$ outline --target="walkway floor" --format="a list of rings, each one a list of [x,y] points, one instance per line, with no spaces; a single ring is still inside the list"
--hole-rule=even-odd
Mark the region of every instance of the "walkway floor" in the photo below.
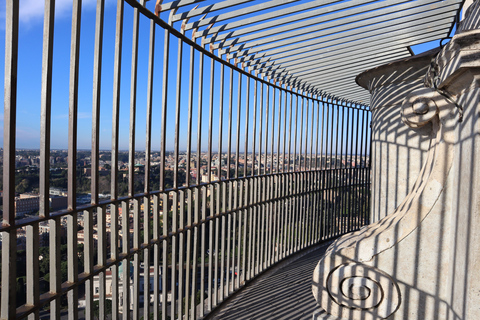
[[[266,319],[270,320],[285,319],[291,320],[302,319],[312,319],[312,315],[317,306],[311,290],[313,271],[320,258],[332,241],[322,244],[314,248],[303,254],[277,266],[267,272],[254,282],[246,287],[230,300],[226,302],[226,305],[213,315],[212,319],[221,320],[231,319],[240,320],[259,320]]]

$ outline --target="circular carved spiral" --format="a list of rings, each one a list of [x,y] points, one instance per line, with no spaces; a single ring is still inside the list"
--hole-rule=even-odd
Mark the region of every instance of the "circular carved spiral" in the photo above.
[[[421,88],[423,89],[416,90],[411,93],[405,98],[403,103],[401,109],[402,120],[409,126],[414,128],[418,128],[425,125],[435,117],[438,113],[438,108],[435,102],[436,93],[433,89],[429,88]]]
[[[330,272],[327,281],[327,290],[330,296],[335,303],[350,310],[355,309],[369,313],[373,313],[382,318],[386,318],[397,310],[400,304],[400,292],[398,287],[390,276],[376,268],[357,263],[349,263],[341,265]]]

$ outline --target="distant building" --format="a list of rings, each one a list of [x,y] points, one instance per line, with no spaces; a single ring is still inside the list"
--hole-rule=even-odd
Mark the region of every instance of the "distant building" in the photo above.
[[[35,213],[39,211],[39,207],[40,197],[38,194],[21,194],[17,197],[15,197],[15,214],[17,218],[21,218],[28,214]],[[50,195],[49,199],[49,203],[50,211],[56,211],[68,208],[67,207],[67,197],[56,195]]]
[[[33,213],[38,211],[39,209],[39,195],[37,194],[20,194],[20,196],[19,197],[15,197],[15,216],[18,218],[24,217],[26,213],[27,214]]]
[[[56,211],[66,209],[68,205],[68,202],[67,197],[58,195],[50,195],[49,200],[50,210],[52,211]]]

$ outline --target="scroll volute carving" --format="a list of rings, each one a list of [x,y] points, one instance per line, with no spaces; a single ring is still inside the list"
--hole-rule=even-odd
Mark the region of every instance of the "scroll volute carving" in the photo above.
[[[356,232],[341,237],[330,246],[325,255],[319,262],[314,272],[313,283],[313,293],[318,303],[327,313],[342,319],[382,319],[394,314],[401,304],[402,295],[396,280],[381,269],[390,270],[391,266],[383,265],[376,260],[380,255],[396,245],[416,229],[430,212],[443,192],[453,160],[453,144],[454,128],[457,123],[456,116],[456,108],[434,89],[424,88],[413,91],[407,96],[401,108],[402,121],[413,129],[431,124],[431,138],[427,158],[412,190],[397,209],[383,219]]]

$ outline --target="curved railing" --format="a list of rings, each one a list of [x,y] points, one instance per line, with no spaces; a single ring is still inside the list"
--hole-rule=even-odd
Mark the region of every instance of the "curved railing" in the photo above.
[[[38,77],[42,90],[40,109],[40,148],[38,152],[38,194],[32,197],[39,204],[36,212],[21,219],[18,210],[21,201],[15,197],[16,157],[22,157],[16,146],[18,100],[22,93],[19,68],[18,1],[7,0],[3,186],[2,267],[1,318],[8,319],[48,314],[55,319],[66,311],[74,318],[90,315],[132,318],[177,319],[203,317],[233,293],[280,260],[318,242],[358,229],[368,222],[370,176],[369,161],[370,135],[370,114],[366,107],[308,90],[300,85],[273,84],[221,59],[167,24],[134,0],[118,0],[115,12],[98,1],[94,38],[81,38],[81,1],[75,0],[73,7],[70,70],[54,70],[53,64],[63,58],[54,54],[54,1],[45,0],[42,72]],[[51,210],[51,188],[56,178],[51,161],[62,157],[51,141],[57,130],[51,123],[55,81],[62,71],[70,76],[69,100],[68,159],[63,168],[66,180],[66,209]],[[81,151],[79,144],[86,132],[79,119],[85,81],[78,73],[86,67],[78,49],[83,46],[93,49],[93,100],[90,149]],[[101,140],[105,128],[112,137],[106,152]],[[108,48],[103,34],[115,34],[115,45]],[[127,64],[121,56],[131,49],[131,61]],[[83,204],[79,199],[89,193],[89,204]],[[133,27],[127,30],[127,20],[133,17]],[[85,192],[85,180],[90,179],[89,192]],[[113,105],[111,117],[103,111]],[[113,100],[107,104],[104,97],[113,95]],[[113,89],[106,87],[113,76]],[[128,131],[125,119],[126,112],[129,118]],[[124,40],[131,37],[131,48]]]

